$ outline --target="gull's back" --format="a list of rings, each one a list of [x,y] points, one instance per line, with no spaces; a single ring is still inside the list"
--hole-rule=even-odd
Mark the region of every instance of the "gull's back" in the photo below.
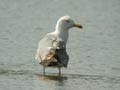
[[[46,67],[67,67],[68,62],[69,58],[69,57],[66,51],[66,47],[65,43],[62,39],[58,37],[53,34],[49,34],[47,35],[41,40],[40,40],[37,51],[35,59],[42,65]]]

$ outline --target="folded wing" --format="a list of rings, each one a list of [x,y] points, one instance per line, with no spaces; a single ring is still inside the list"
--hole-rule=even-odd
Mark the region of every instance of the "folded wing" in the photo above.
[[[66,51],[66,46],[63,40],[53,35],[48,35],[44,37],[39,43],[35,59],[41,64],[47,67],[47,66],[52,67],[67,67],[68,62],[69,58],[69,57]]]

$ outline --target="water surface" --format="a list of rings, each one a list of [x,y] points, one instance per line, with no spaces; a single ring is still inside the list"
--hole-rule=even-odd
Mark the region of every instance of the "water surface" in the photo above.
[[[59,90],[76,90],[74,89],[82,90],[120,90],[120,24],[120,0],[90,0],[92,1],[86,0],[60,0],[62,1],[56,0],[28,0],[30,1],[22,0],[0,0],[0,90]],[[57,19],[64,15],[69,15],[78,23],[82,24],[84,28],[81,30],[74,28],[70,30],[70,35],[69,40],[67,46],[67,50],[70,57],[69,64],[67,69],[62,68],[62,76],[60,79],[58,76],[58,70],[51,68],[47,68],[46,72],[47,76],[44,77],[42,74],[42,68],[34,59],[35,54],[38,42],[46,33],[53,31],[56,23]]]

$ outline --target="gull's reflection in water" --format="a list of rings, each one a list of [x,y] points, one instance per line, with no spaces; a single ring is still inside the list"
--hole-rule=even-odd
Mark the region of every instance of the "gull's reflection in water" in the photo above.
[[[35,88],[38,88],[44,90],[64,90],[65,87],[66,89],[66,84],[69,84],[67,83],[68,77],[65,76],[67,75],[61,75],[61,77],[58,77],[60,76],[54,73],[50,74],[51,73],[46,73],[48,74],[44,76],[43,74],[35,74],[34,78],[35,80],[34,84],[35,82]]]
[[[59,81],[63,81],[69,79],[65,76],[63,75],[60,76],[55,74],[44,75],[46,76],[40,74],[36,74],[35,77],[35,79],[40,80],[52,80]]]

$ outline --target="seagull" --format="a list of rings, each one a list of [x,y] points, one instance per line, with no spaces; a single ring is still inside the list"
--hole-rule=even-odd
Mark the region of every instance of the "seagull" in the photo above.
[[[38,45],[38,48],[36,53],[35,58],[38,62],[40,64],[43,66],[43,75],[45,75],[45,68],[48,67],[54,67],[59,69],[59,77],[61,74],[61,67],[65,67],[66,68],[68,64],[69,58],[69,57],[66,51],[66,46],[68,39],[69,33],[69,29],[73,27],[82,28],[82,25],[78,24],[77,24],[72,20],[70,16],[64,16],[62,17],[58,20],[56,25],[55,30],[54,32],[49,33],[43,37],[40,41]]]

